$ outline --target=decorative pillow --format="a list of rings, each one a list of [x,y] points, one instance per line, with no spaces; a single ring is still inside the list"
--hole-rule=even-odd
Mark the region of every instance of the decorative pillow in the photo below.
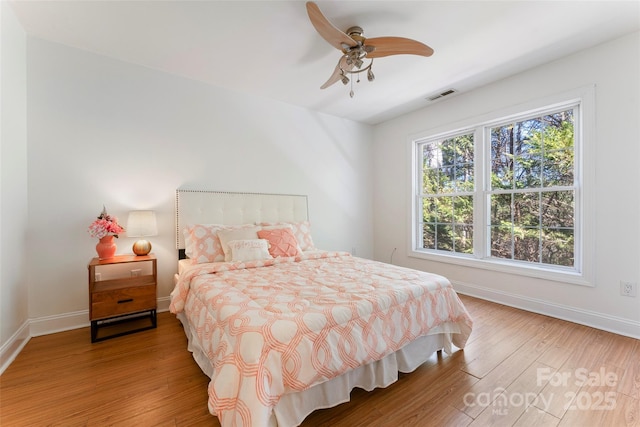
[[[259,238],[268,240],[269,244],[269,253],[274,257],[292,257],[300,254],[298,243],[292,229],[288,228],[278,228],[276,229],[264,229],[257,232]]]
[[[268,249],[269,247],[269,242],[264,239],[254,239],[252,240],[235,240],[228,242],[232,257],[231,261],[246,261],[270,259],[273,258],[270,254]]]
[[[234,240],[253,240],[258,239],[257,232],[262,228],[257,226],[245,226],[241,228],[220,230],[218,235],[224,254],[224,261],[231,261],[232,259],[231,249],[229,247],[228,243]]]
[[[191,226],[186,226],[182,231],[185,244],[185,253],[187,256],[187,258],[191,258],[191,256],[193,252],[193,246],[194,244],[191,238],[189,228]]]
[[[269,223],[263,223],[260,225],[267,226],[275,226],[290,225],[292,228],[297,241],[301,251],[303,251],[315,249],[311,235],[310,222],[308,221],[301,221],[303,222],[285,223],[287,222]]]
[[[217,234],[221,230],[228,227],[218,224],[195,224],[186,226],[183,231],[185,242],[185,252],[188,257],[198,263],[220,262],[224,260],[224,253]]]
[[[290,223],[281,223],[277,225],[262,225],[261,228],[263,230],[286,229],[284,228],[291,230],[295,237],[295,231]],[[298,250],[301,254],[302,250],[298,241],[297,243],[297,238],[296,236],[297,251]]]

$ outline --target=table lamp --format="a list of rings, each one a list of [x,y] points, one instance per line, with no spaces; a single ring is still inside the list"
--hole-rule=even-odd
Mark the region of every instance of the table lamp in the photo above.
[[[156,236],[158,233],[155,212],[148,210],[142,210],[138,211],[130,211],[128,217],[126,232],[128,237],[143,237]],[[150,242],[144,239],[140,239],[134,243],[132,249],[135,254],[140,256],[148,254],[151,250],[152,246]]]

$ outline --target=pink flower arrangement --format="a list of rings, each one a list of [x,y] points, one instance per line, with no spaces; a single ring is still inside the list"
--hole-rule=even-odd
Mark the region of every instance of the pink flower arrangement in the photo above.
[[[103,210],[100,215],[93,222],[89,227],[88,231],[91,236],[92,237],[100,239],[108,235],[112,235],[117,238],[119,233],[126,231],[118,223],[117,217],[109,215],[106,211],[106,209],[103,205]]]

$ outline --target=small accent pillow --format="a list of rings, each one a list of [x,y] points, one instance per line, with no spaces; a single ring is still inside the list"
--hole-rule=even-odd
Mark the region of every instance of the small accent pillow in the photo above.
[[[222,249],[224,253],[224,261],[228,262],[232,260],[232,254],[230,249],[228,243],[234,240],[253,240],[258,239],[257,232],[262,228],[257,226],[249,226],[251,227],[246,227],[234,229],[227,229],[219,231],[218,235]]]
[[[295,236],[301,251],[311,250],[315,249],[313,241],[311,236],[310,223],[309,221],[298,222],[289,223],[283,222],[269,223],[265,222],[260,225],[267,226],[281,226],[288,225],[292,227]]]
[[[243,262],[246,261],[270,259],[274,258],[270,254],[268,249],[269,247],[269,241],[262,239],[253,239],[251,240],[235,240],[228,242],[232,257],[231,261],[239,261]]]
[[[257,232],[259,238],[268,240],[269,244],[269,253],[274,257],[289,257],[298,256],[300,253],[298,243],[292,229],[288,228],[280,228],[276,229],[264,229]]]

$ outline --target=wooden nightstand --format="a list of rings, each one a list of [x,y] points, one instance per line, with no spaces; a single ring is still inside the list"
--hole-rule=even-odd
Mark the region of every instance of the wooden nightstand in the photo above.
[[[94,342],[148,329],[156,328],[157,324],[157,261],[153,253],[145,256],[127,255],[116,256],[108,259],[93,258],[88,264],[89,282],[89,313],[91,324],[91,341]],[[150,319],[150,325],[145,321],[143,326],[138,325],[133,329],[111,328],[122,323],[131,322],[139,323],[140,319]],[[117,330],[112,334],[98,338],[98,329],[107,327]],[[97,280],[96,274],[107,280]],[[138,263],[151,263],[148,265]]]

